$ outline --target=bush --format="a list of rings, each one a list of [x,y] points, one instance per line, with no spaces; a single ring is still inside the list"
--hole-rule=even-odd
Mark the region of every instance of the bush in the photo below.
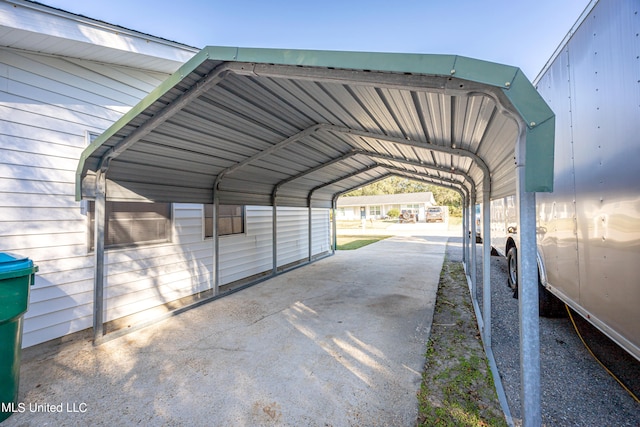
[[[398,218],[400,213],[399,210],[394,208],[388,211],[387,214],[390,218]]]

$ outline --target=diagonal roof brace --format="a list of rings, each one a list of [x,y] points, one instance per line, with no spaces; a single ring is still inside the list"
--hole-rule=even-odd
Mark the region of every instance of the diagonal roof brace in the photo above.
[[[326,125],[321,128],[323,129],[338,133],[355,135],[367,138],[371,138],[424,149],[429,150],[446,153],[456,156],[467,157],[474,161],[487,177],[490,175],[488,166],[482,158],[476,154],[467,150],[437,145],[427,142],[427,143],[396,137],[378,134],[372,132],[336,126],[330,125]]]
[[[243,167],[274,153],[279,150],[284,148],[293,143],[297,142],[306,137],[322,129],[323,125],[321,124],[315,124],[291,136],[267,149],[260,152],[220,172],[216,178],[214,188],[218,189],[220,182],[225,176],[234,172],[242,168]]]
[[[348,179],[375,169],[380,168],[384,169],[385,167],[383,165],[375,164],[376,165],[369,166],[365,168],[361,169],[349,174],[335,179],[322,184],[311,189],[309,193],[311,195],[318,190],[322,188],[330,186],[338,183],[341,181]],[[351,191],[350,189],[346,192]]]
[[[111,148],[100,159],[99,169],[104,172],[108,169],[110,160],[118,156],[130,147],[187,106],[192,101],[200,96],[226,78],[227,74],[235,70],[241,70],[243,64],[233,63],[224,63],[195,83],[192,87],[151,117],[141,125]],[[114,125],[97,139],[92,145],[98,146],[105,140],[114,135],[117,126]]]
[[[322,169],[354,157],[363,153],[361,150],[355,150],[341,156],[324,163],[283,180],[276,184],[273,190],[272,195],[273,198],[277,197],[277,193],[280,188],[281,187],[286,184]]]
[[[483,182],[483,191],[490,191],[489,168],[481,157],[467,150],[414,141],[370,132],[327,124],[317,124],[311,126],[259,153],[222,171],[216,178],[214,188],[219,190],[222,179],[246,166],[294,143],[299,142],[310,135],[324,131],[346,135],[353,135],[385,141],[395,144],[405,145],[469,158],[473,160],[483,172],[485,178]],[[282,185],[334,163],[344,160],[344,156],[289,178],[277,184],[272,195],[276,196],[278,190]],[[355,150],[347,155],[347,159],[351,155],[365,152],[361,150]],[[383,158],[382,154],[367,153],[367,155]],[[414,163],[408,163],[425,167],[428,165]],[[397,158],[389,158],[387,160],[401,161]]]
[[[389,161],[401,163],[412,166],[448,173],[460,175],[464,176],[467,181],[469,181],[472,186],[475,187],[475,182],[472,177],[465,172],[459,169],[452,169],[446,167],[408,160],[387,155],[369,152],[366,151],[362,153],[372,159],[388,160]]]
[[[417,172],[408,171],[408,170],[388,165],[380,165],[390,171],[395,173],[406,174],[407,177],[415,177],[416,175],[419,177],[424,177],[424,174]],[[429,175],[425,176],[427,177],[445,182],[453,183],[458,184],[466,188],[465,182],[449,178],[437,176]],[[473,181],[470,181],[471,187],[473,189]],[[464,177],[461,173],[460,175]]]

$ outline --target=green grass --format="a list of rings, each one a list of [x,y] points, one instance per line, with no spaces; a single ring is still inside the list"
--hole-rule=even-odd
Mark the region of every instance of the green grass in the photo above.
[[[339,235],[337,238],[337,250],[354,250],[390,237],[392,236],[364,235],[351,236],[347,235]]]
[[[460,263],[454,263],[445,258],[441,275],[430,337],[425,354],[425,367],[422,384],[418,393],[419,411],[418,426],[467,426],[472,427],[507,426],[497,399],[492,377],[481,342],[477,337],[477,328],[472,308],[467,303],[469,296],[463,269]]]
[[[394,224],[398,223],[398,219],[392,219],[388,220],[377,220],[371,221],[369,220],[365,222],[365,229],[385,229],[389,227]],[[337,229],[362,229],[362,220],[337,220]]]

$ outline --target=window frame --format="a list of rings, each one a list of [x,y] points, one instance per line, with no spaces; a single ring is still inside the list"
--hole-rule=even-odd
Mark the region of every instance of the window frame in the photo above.
[[[236,232],[220,234],[220,218],[238,217],[238,215],[219,215],[218,220],[218,230],[219,232],[218,237],[222,237],[222,238],[231,236],[246,235],[247,225],[246,205],[219,205],[219,212],[226,207],[239,207],[241,211],[240,217],[241,219],[241,230]],[[203,239],[205,240],[213,238],[213,210],[214,204],[203,204],[202,207],[203,231]],[[211,210],[211,214],[209,215],[209,210]]]
[[[105,210],[106,219],[105,224],[105,250],[110,249],[132,248],[171,243],[173,238],[174,211],[172,203],[123,202],[106,201]],[[153,213],[163,215],[164,221],[164,237],[159,239],[139,240],[132,240],[121,242],[109,243],[109,229],[117,222],[116,218],[109,217],[117,213],[130,214],[140,213],[144,214]],[[95,251],[94,235],[95,219],[95,201],[89,201],[87,211],[87,226],[88,230],[87,241],[89,252]],[[118,209],[114,210],[115,207],[133,205],[140,206],[152,206],[157,209],[141,210],[124,210]],[[123,224],[126,218],[119,218]],[[131,218],[127,221],[136,221],[136,218]]]

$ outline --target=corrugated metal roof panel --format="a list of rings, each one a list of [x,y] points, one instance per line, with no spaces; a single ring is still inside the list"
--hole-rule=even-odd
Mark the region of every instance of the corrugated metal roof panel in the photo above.
[[[505,92],[531,84],[521,79],[516,68],[451,56],[265,50],[208,47],[202,51],[94,142],[84,153],[78,169],[79,197],[92,197],[95,173],[101,164],[107,172],[107,197],[179,202],[201,197],[204,204],[212,201],[216,183],[221,200],[255,204],[270,204],[275,194],[279,205],[299,206],[310,192],[324,205],[337,194],[390,174],[437,177],[454,183],[472,179],[481,198],[485,168],[492,173],[491,192],[495,196],[515,190],[515,167],[513,162],[520,115],[545,120],[546,105],[523,87],[510,96]],[[533,171],[529,179],[533,186],[545,185],[551,165],[541,169],[541,177]],[[541,158],[548,154],[548,142],[542,148]],[[189,194],[182,189],[190,186],[198,190]],[[531,133],[537,128],[529,123]],[[539,131],[540,138],[550,138]]]

